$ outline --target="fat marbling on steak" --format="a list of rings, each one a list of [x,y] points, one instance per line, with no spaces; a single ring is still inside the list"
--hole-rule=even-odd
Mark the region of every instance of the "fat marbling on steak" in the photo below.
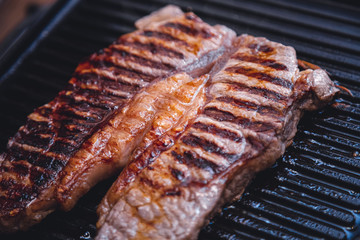
[[[293,48],[261,38],[244,35],[238,38],[237,50],[230,58],[223,68],[211,80],[208,92],[208,100],[201,113],[180,137],[170,132],[155,145],[148,148],[147,152],[130,163],[110,189],[97,210],[100,217],[97,225],[99,229],[96,239],[100,240],[111,239],[196,239],[201,228],[225,203],[240,197],[245,187],[256,173],[272,165],[284,152],[286,147],[290,145],[295,134],[300,117],[305,110],[314,110],[330,101],[337,90],[323,69],[298,71],[296,54]]]
[[[178,7],[169,6],[138,22],[138,30],[122,36],[107,48],[91,56],[77,67],[74,74],[65,90],[60,92],[54,100],[38,108],[28,116],[27,121],[9,141],[6,151],[0,155],[0,232],[11,232],[25,229],[36,223],[55,210],[63,201],[59,203],[56,198],[57,188],[62,178],[67,176],[67,172],[63,171],[71,159],[80,149],[91,148],[91,143],[84,144],[93,134],[104,126],[114,114],[120,111],[139,90],[155,81],[160,81],[173,74],[184,71],[194,77],[208,71],[216,61],[231,45],[232,41],[235,37],[235,33],[224,26],[211,26],[205,23],[193,13],[183,13]],[[110,175],[95,176],[88,181],[93,185],[96,180]],[[68,208],[70,204],[62,207]]]

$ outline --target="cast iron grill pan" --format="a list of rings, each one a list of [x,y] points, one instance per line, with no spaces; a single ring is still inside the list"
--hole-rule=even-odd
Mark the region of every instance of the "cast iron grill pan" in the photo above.
[[[119,36],[134,30],[133,24],[135,20],[169,3],[179,5],[185,10],[192,10],[209,24],[224,24],[235,30],[238,34],[245,33],[264,37],[295,47],[299,58],[316,64],[327,70],[335,81],[352,91],[353,97],[342,93],[332,105],[319,112],[306,114],[299,125],[299,129],[293,144],[271,169],[261,173],[257,176],[241,199],[225,207],[201,232],[200,239],[354,239],[359,235],[360,185],[360,7],[334,1],[294,1],[278,0],[256,1],[209,0],[205,1],[177,0],[103,0],[63,1],[57,4],[57,10],[52,13],[50,22],[25,49],[19,59],[17,55],[12,56],[16,61],[7,64],[12,66],[4,69],[4,60],[1,67],[4,73],[0,79],[0,150],[4,151],[8,139],[24,122],[27,115],[35,108],[51,100],[66,84],[79,61],[90,54],[108,45]],[[49,216],[41,223],[31,228],[28,232],[11,235],[0,235],[0,239],[92,239],[96,232],[95,224],[97,219],[95,208],[115,178],[98,185],[78,203],[70,213],[57,212]]]

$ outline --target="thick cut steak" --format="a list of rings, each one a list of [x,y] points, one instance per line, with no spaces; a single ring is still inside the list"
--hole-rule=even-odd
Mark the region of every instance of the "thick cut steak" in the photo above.
[[[60,92],[54,100],[37,109],[29,115],[27,121],[9,141],[7,149],[0,157],[0,231],[7,232],[26,229],[39,221],[59,206],[55,197],[60,180],[69,173],[63,173],[64,168],[72,157],[81,149],[90,148],[89,144],[82,144],[97,131],[102,128],[115,113],[120,111],[139,90],[155,81],[160,81],[173,74],[184,71],[194,77],[208,71],[214,63],[230,46],[235,36],[234,32],[223,26],[212,27],[205,23],[193,13],[182,13],[180,9],[170,6],[141,20],[137,24],[140,29],[132,33],[124,35],[107,48],[91,56],[79,65],[65,90]]]
[[[240,197],[245,187],[256,173],[272,165],[284,152],[286,147],[291,144],[299,120],[304,110],[314,110],[330,101],[337,90],[323,69],[298,72],[295,49],[265,39],[244,35],[238,38],[237,49],[222,69],[211,80],[208,92],[208,100],[201,113],[179,137],[171,132],[158,141],[165,143],[151,146],[122,172],[103,200],[98,209],[100,217],[98,223],[99,231],[96,239],[196,239],[201,228],[215,212],[228,201]]]

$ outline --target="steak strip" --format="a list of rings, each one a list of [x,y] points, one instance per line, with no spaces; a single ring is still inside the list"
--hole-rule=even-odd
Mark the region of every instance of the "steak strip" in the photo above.
[[[179,73],[145,88],[133,97],[132,101],[109,121],[106,125],[96,132],[70,160],[62,172],[63,176],[59,185],[57,198],[61,206],[65,210],[70,210],[75,204],[79,198],[98,182],[120,171],[128,163],[130,155],[133,153],[134,149],[138,147],[138,154],[142,151],[138,146],[141,142],[146,143],[143,148],[145,148],[172,128],[181,119],[183,124],[186,124],[186,119],[193,117],[198,113],[199,108],[203,105],[205,98],[205,90],[204,86],[209,76],[205,75],[195,79],[184,73]]]
[[[144,154],[135,159],[120,175],[98,207],[99,220],[97,224],[99,230],[96,239],[196,239],[200,230],[217,211],[226,203],[241,196],[246,186],[256,173],[272,165],[291,143],[296,131],[296,127],[304,110],[314,110],[330,101],[337,90],[323,69],[298,72],[295,49],[265,39],[244,35],[239,38],[238,48],[220,72],[211,79],[208,95],[209,99],[202,112],[180,136],[169,132],[164,142],[172,142],[164,147],[159,144],[149,147]]]

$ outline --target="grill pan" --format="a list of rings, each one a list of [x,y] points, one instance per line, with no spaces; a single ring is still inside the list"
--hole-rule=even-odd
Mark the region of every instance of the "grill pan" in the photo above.
[[[0,59],[0,151],[5,149],[7,141],[25,121],[26,116],[35,108],[51,100],[66,84],[78,63],[86,56],[108,45],[119,36],[134,30],[133,24],[135,20],[169,3],[178,5],[185,10],[192,10],[209,24],[224,24],[237,32],[267,37],[271,40],[295,47],[299,58],[316,64],[326,69],[337,83],[351,90],[353,97],[341,93],[333,104],[318,112],[305,114],[299,125],[299,129],[293,144],[272,168],[258,174],[241,199],[225,207],[201,232],[199,239],[356,239],[360,232],[360,38],[360,6],[347,1],[335,1],[327,0],[305,1],[267,0],[259,1],[209,0],[203,1],[181,0],[78,0],[72,1],[60,0],[23,36],[17,40]],[[55,212],[25,233],[0,235],[0,239],[92,239],[96,233],[96,207],[115,178],[98,185],[80,201],[72,211],[67,213]]]

